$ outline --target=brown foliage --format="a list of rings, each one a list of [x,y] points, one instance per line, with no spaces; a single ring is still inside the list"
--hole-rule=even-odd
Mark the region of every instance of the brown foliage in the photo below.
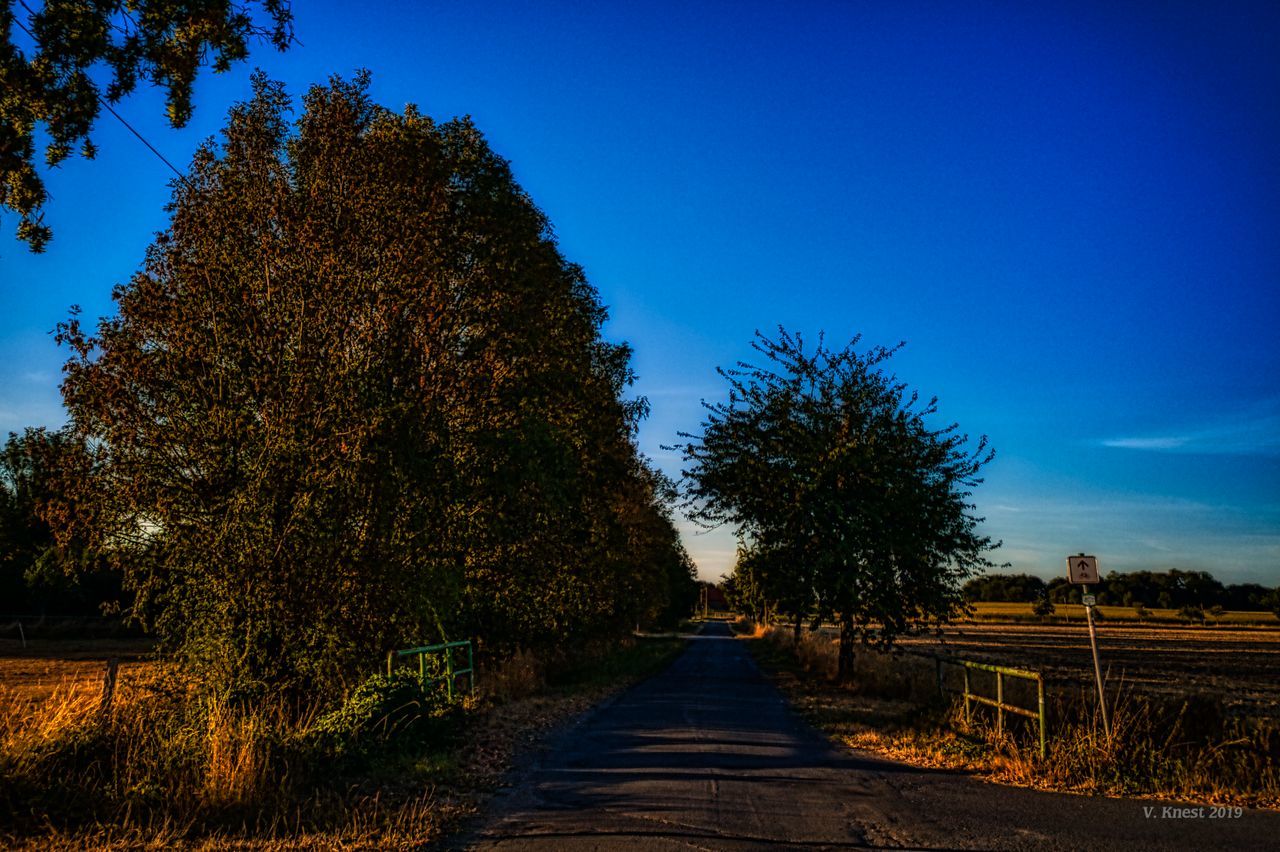
[[[114,293],[120,314],[88,334],[73,315],[59,336],[73,351],[63,392],[76,429],[92,450],[93,474],[83,477],[76,504],[93,506],[95,544],[114,555],[160,636],[215,684],[253,692],[266,686],[339,692],[354,673],[370,669],[387,649],[461,635],[481,636],[492,649],[548,641],[571,631],[597,634],[616,630],[665,606],[676,578],[690,571],[663,503],[663,483],[640,460],[630,437],[642,404],[623,402],[629,350],[599,338],[605,312],[580,268],[562,258],[545,219],[469,120],[437,124],[410,106],[400,115],[372,103],[366,76],[312,88],[295,127],[286,119],[291,105],[281,86],[258,75],[254,100],[234,108],[220,147],[203,147],[173,199],[171,225],[149,249],[143,270]]]

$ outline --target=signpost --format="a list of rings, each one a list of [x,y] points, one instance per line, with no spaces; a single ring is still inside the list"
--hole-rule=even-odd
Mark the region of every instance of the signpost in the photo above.
[[[1101,714],[1105,734],[1109,740],[1111,736],[1099,660],[1093,612],[1096,600],[1093,594],[1084,594],[1081,599],[1085,607],[1090,639]],[[1081,553],[1075,556],[1067,557],[1068,578],[1070,583],[1084,585],[1100,583],[1096,557]]]
[[[1100,582],[1096,557],[1080,554],[1076,556],[1067,558],[1068,572],[1069,581],[1074,584],[1096,584]]]

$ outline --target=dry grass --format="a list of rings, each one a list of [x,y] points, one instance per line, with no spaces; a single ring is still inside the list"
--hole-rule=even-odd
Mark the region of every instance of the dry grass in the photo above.
[[[466,726],[466,740],[394,742],[357,763],[339,764],[317,751],[310,735],[317,724],[317,710],[269,702],[238,706],[210,697],[175,668],[155,663],[121,677],[109,712],[101,712],[101,670],[67,675],[54,684],[41,679],[37,691],[20,682],[0,683],[0,848],[62,848],[409,849],[433,842],[472,812],[519,752],[554,726],[671,658],[681,643],[644,643],[595,660],[589,673],[549,691],[544,688],[544,664],[531,654],[520,654],[486,674],[490,695],[462,703],[458,724]]]
[[[533,695],[545,687],[546,682],[544,662],[535,654],[525,650],[520,650],[504,661],[500,662],[484,673],[485,693],[500,703],[506,703]]]
[[[765,630],[757,648],[799,710],[838,741],[917,765],[972,770],[1000,782],[1050,789],[1095,793],[1173,797],[1205,802],[1280,807],[1280,725],[1273,719],[1227,715],[1220,700],[1190,694],[1177,701],[1137,693],[1122,683],[1109,704],[1112,727],[1110,738],[1104,733],[1092,692],[1076,684],[1049,693],[1050,753],[1041,760],[1033,726],[1007,715],[1004,733],[997,737],[991,710],[976,707],[968,723],[958,700],[938,697],[935,666],[927,659],[858,649],[853,682],[843,687],[833,683],[838,648],[832,637],[807,633],[797,648],[789,630]]]

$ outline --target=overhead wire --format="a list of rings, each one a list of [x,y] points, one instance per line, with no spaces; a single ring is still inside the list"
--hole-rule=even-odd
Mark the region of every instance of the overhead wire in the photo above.
[[[94,95],[100,106],[104,108],[140,141],[185,184],[191,186],[186,176],[134,127],[119,114],[111,105],[97,90],[95,85]],[[39,44],[32,32],[15,15],[12,19],[15,24],[35,42]],[[31,11],[29,7],[22,3],[24,7]]]

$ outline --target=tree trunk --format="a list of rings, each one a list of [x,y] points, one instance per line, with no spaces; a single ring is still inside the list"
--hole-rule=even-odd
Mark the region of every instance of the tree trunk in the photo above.
[[[840,615],[840,640],[839,644],[837,680],[841,683],[848,683],[853,679],[854,659],[854,624],[852,614],[846,612]]]
[[[798,614],[794,618],[793,635],[795,647],[799,647],[801,641],[802,627],[803,620]]]

